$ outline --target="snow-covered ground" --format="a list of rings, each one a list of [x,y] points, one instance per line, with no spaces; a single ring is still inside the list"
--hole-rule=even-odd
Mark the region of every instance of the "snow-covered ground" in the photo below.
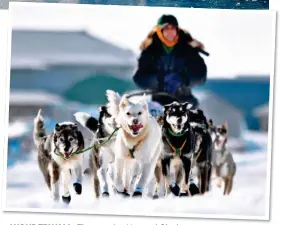
[[[83,192],[81,196],[75,195],[72,188],[72,202],[68,207],[61,204],[54,204],[51,199],[38,167],[35,153],[31,155],[30,160],[19,163],[7,170],[6,208],[10,210],[37,211],[52,211],[78,213],[107,214],[136,215],[182,216],[199,215],[210,217],[249,217],[262,217],[267,215],[267,178],[268,174],[267,169],[267,163],[269,163],[267,145],[267,134],[251,133],[246,134],[247,139],[255,142],[256,149],[245,153],[234,153],[234,158],[237,164],[237,173],[234,179],[234,185],[233,190],[230,196],[222,196],[222,189],[218,189],[214,184],[212,191],[204,196],[199,196],[191,198],[176,198],[172,196],[167,199],[152,200],[148,199],[122,199],[118,197],[113,197],[109,199],[94,200],[91,185],[88,179],[84,180]]]

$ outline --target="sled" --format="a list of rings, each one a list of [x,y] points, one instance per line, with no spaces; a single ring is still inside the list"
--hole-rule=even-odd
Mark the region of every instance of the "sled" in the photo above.
[[[164,105],[169,104],[175,101],[180,102],[176,97],[166,92],[162,92],[149,90],[145,90],[141,91],[135,91],[128,93],[128,98],[134,101],[135,100],[137,101],[138,99],[143,98],[144,94],[148,103],[150,112],[153,117],[158,118],[158,117],[163,115],[163,109]]]

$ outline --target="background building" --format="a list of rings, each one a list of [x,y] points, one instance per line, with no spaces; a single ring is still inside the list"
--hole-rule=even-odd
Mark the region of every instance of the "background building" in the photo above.
[[[269,131],[268,130],[269,116],[269,104],[264,104],[254,109],[253,113],[257,118],[259,121],[259,130],[265,132]]]
[[[132,81],[132,77],[136,68],[137,56],[129,50],[121,48],[112,44],[105,40],[94,37],[83,31],[56,31],[48,30],[44,31],[36,30],[13,30],[12,37],[11,82],[11,94],[15,91],[41,91],[59,96],[67,101],[76,102],[80,104],[95,105],[104,104],[106,100],[105,95],[96,93],[104,93],[108,89],[113,89],[121,93],[137,89]],[[245,124],[249,130],[260,130],[260,121],[254,113],[254,109],[269,102],[269,94],[270,82],[269,75],[262,76],[249,75],[245,76],[239,76],[233,79],[215,78],[209,78],[204,86],[195,87],[200,101],[200,96],[204,96],[201,100],[203,104],[211,102],[219,98],[220,104],[226,105],[222,109],[232,107],[234,112],[239,111],[245,120]],[[215,103],[210,103],[206,109],[211,106]],[[207,93],[202,95],[203,91]]]
[[[11,84],[10,82],[11,91],[18,90],[24,90],[33,91],[38,90],[52,93],[73,101],[80,101],[86,103],[100,104],[105,101],[105,97],[101,95],[96,95],[96,91],[100,91],[104,83],[107,88],[114,88],[118,91],[122,92],[134,88],[131,83],[124,79],[131,77],[134,71],[137,60],[135,55],[129,50],[120,48],[108,42],[89,35],[83,31],[55,31],[21,30],[13,30],[12,35]],[[97,86],[92,86],[93,82]]]

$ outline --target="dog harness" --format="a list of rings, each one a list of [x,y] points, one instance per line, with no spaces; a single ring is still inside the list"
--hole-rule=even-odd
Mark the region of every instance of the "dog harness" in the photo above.
[[[59,156],[64,158],[65,160],[69,160],[73,155],[78,155],[90,150],[93,149],[97,150],[98,149],[103,145],[110,141],[111,139],[114,135],[120,128],[118,126],[107,139],[101,143],[95,143],[94,145],[90,146],[87,148],[75,151],[71,153],[69,158],[65,158],[65,156],[60,152],[57,151],[57,146],[55,149],[54,153]]]
[[[135,158],[134,154],[136,150],[140,145],[142,141],[140,141],[134,146],[132,147],[134,148],[129,149],[129,155],[127,155],[131,158]]]
[[[202,149],[201,147],[199,151],[199,152],[195,159],[194,160],[196,165],[197,163],[197,161],[200,155],[201,155]]]
[[[168,138],[165,135],[165,138],[168,144],[172,149],[174,152],[174,156],[179,156],[179,158],[182,154],[182,149],[184,148],[187,141],[187,139],[185,139],[185,140],[181,146],[180,148],[176,148],[176,147],[172,145]],[[184,135],[184,133],[178,134],[174,133],[171,129],[168,129],[169,133],[173,136],[179,137]]]
[[[172,145],[168,139],[169,138],[166,138],[167,142],[172,149],[173,149],[175,156],[181,156],[182,154],[182,150],[184,147],[186,143],[187,139],[185,139],[185,140],[181,146],[180,148],[176,148]]]

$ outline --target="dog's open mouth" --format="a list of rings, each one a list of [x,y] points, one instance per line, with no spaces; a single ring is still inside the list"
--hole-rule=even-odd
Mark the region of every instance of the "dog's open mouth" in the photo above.
[[[223,141],[218,139],[215,140],[216,145],[218,145],[218,146],[222,144]]]
[[[143,125],[139,124],[135,125],[128,125],[130,129],[133,133],[134,134],[138,134],[141,128],[143,128]]]
[[[181,132],[183,128],[183,125],[179,124],[172,124],[173,129],[178,132]]]

